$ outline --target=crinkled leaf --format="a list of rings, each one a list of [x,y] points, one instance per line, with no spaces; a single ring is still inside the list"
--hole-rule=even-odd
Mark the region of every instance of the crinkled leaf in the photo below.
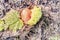
[[[18,12],[15,10],[11,9],[7,14],[6,12],[6,16],[4,18],[6,25],[10,25],[17,21],[18,19]]]
[[[21,29],[23,25],[23,24],[22,20],[19,20],[13,24],[9,26],[9,29],[14,31],[15,32],[19,29]]]
[[[4,21],[0,20],[0,30],[1,32],[4,28]]]
[[[42,14],[41,9],[36,6],[34,6],[34,8],[30,11],[32,11],[31,18],[28,22],[29,25],[35,25],[39,20],[42,16]]]
[[[11,30],[15,31],[22,28],[23,24],[23,21],[22,21],[18,18],[19,14],[16,10],[11,9],[6,15],[3,19],[5,20],[5,26],[4,26],[6,31],[7,27],[8,28]]]
[[[9,27],[8,26],[14,23],[18,20],[18,12],[16,10],[12,9],[7,13],[6,14],[4,18],[3,18],[5,21],[5,26],[4,24],[5,30]]]
[[[56,36],[52,36],[48,39],[51,40],[60,40],[60,36],[54,35]]]

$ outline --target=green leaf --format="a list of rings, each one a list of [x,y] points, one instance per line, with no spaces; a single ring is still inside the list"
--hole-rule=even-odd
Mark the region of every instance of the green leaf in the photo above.
[[[7,13],[6,14],[4,18],[3,18],[5,21],[5,26],[4,24],[5,30],[9,27],[8,26],[14,23],[19,19],[18,16],[19,15],[17,11],[13,9],[12,9]]]
[[[36,6],[33,6],[35,7],[31,10],[32,12],[31,18],[28,22],[29,25],[35,25],[39,20],[42,16],[42,14],[41,9]]]
[[[53,36],[49,37],[49,40],[60,40],[60,36],[58,35]]]
[[[23,25],[23,24],[22,20],[19,20],[13,24],[9,26],[9,29],[14,31],[15,32],[19,29],[21,29]]]
[[[23,25],[23,21],[19,19],[18,15],[19,17],[19,13],[15,10],[11,9],[6,15],[3,19],[5,20],[5,26],[4,26],[6,31],[7,28],[9,28],[9,30],[16,31],[19,29],[21,29]]]
[[[0,30],[1,32],[4,28],[4,21],[0,20]]]
[[[10,25],[17,21],[18,19],[18,12],[15,10],[11,9],[7,14],[6,12],[6,16],[4,18],[6,25]]]

